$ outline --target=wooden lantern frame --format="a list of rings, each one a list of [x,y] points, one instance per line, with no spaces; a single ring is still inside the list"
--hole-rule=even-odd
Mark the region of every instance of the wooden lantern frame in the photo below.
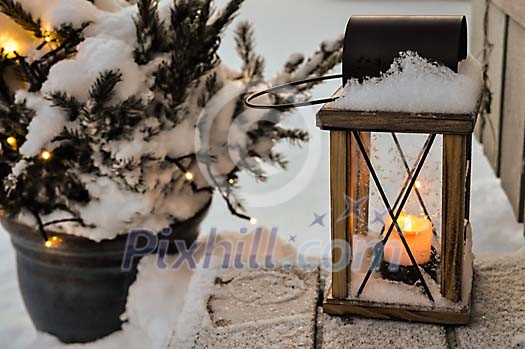
[[[367,228],[352,215],[341,219],[347,209],[346,197],[355,200],[368,193],[371,179],[375,182],[391,218],[399,215],[409,196],[436,135],[443,135],[442,182],[442,216],[440,289],[442,297],[457,305],[456,307],[424,306],[374,302],[361,300],[359,296],[372,272],[374,261],[356,296],[350,294],[351,258],[354,252],[336,248],[332,250],[333,265],[345,258],[350,261],[345,268],[332,272],[332,283],[325,296],[323,306],[326,313],[342,315],[351,314],[383,319],[392,319],[445,324],[467,324],[470,319],[470,308],[472,281],[471,230],[469,220],[472,136],[478,113],[456,114],[382,112],[364,112],[335,109],[326,103],[317,114],[317,126],[330,132],[331,240],[344,240],[353,249],[353,236]],[[396,141],[396,133],[424,133],[429,135],[415,168],[410,169],[398,142],[396,142],[408,174],[405,192],[404,188],[394,206],[390,206],[368,156],[371,132],[390,132]],[[417,266],[398,224],[394,222],[386,233],[383,247],[392,230],[398,230],[413,265]],[[417,267],[425,291],[433,302],[432,296]],[[367,224],[368,213],[366,209],[362,217]],[[415,188],[418,199],[422,202],[419,192]]]

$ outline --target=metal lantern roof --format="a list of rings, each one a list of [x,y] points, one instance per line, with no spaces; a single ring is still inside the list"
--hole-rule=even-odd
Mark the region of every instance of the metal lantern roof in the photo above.
[[[345,35],[343,59],[343,86],[351,78],[362,79],[366,77],[378,76],[387,70],[400,52],[409,51],[414,51],[426,59],[440,63],[457,72],[459,62],[467,57],[467,25],[465,16],[352,16],[349,20]]]

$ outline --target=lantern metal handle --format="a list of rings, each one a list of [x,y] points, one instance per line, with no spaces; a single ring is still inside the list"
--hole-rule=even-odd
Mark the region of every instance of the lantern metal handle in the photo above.
[[[278,104],[270,104],[266,105],[262,104],[256,104],[252,103],[253,100],[264,95],[276,93],[276,92],[287,88],[304,84],[313,83],[329,80],[339,79],[343,76],[340,74],[335,75],[330,75],[296,81],[289,83],[273,87],[253,94],[246,99],[245,104],[248,107],[256,109],[275,109],[280,110],[314,105],[323,104],[335,101],[337,97],[324,98],[310,101],[294,103]]]

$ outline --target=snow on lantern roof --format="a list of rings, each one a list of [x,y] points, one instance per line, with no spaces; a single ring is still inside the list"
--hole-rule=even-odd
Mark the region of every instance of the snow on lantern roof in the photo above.
[[[470,56],[458,63],[458,73],[447,67],[420,57],[416,52],[403,52],[394,61],[387,72],[383,73],[378,77],[369,77],[360,82],[358,78],[350,79],[344,88],[340,88],[335,95],[335,101],[325,104],[317,114],[317,125],[323,129],[347,129],[365,131],[377,131],[419,133],[468,134],[473,132],[483,95],[482,90],[483,82],[481,64]]]
[[[469,114],[475,111],[481,94],[482,84],[482,73],[480,63],[471,56],[460,62],[457,74],[449,68],[420,57],[416,52],[403,52],[394,61],[386,73],[381,74],[381,76],[368,78],[361,82],[354,78],[348,81],[345,87],[340,92],[337,100],[329,105],[332,109],[339,109],[372,112],[376,111],[422,113],[461,114]]]
[[[474,58],[467,56],[466,20],[464,16],[352,16],[349,21],[345,37],[343,59],[343,87],[336,92],[332,102],[325,104],[318,114],[317,125],[323,129],[349,129],[353,130],[422,133],[468,134],[473,132],[482,97],[482,68]]]

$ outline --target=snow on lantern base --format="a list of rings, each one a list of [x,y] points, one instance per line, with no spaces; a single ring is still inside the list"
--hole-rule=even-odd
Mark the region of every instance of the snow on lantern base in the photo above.
[[[470,225],[465,221],[465,234],[466,238],[464,249],[469,252],[465,254],[462,262],[463,268],[461,278],[461,301],[455,302],[449,300],[440,294],[440,285],[426,270],[423,274],[432,293],[436,295],[433,303],[423,292],[420,284],[411,284],[405,280],[393,280],[381,274],[375,275],[370,279],[367,287],[360,296],[356,297],[360,283],[366,275],[366,271],[352,269],[349,275],[348,287],[349,293],[345,299],[338,298],[333,296],[333,284],[329,287],[325,295],[323,305],[323,312],[334,315],[352,315],[389,320],[405,320],[417,322],[440,324],[460,325],[469,323],[470,319],[473,270],[473,256],[471,252],[472,234]],[[354,237],[354,245],[358,245],[360,240],[367,240],[366,244],[370,245],[370,237]],[[372,262],[372,252],[362,260],[363,264]]]

